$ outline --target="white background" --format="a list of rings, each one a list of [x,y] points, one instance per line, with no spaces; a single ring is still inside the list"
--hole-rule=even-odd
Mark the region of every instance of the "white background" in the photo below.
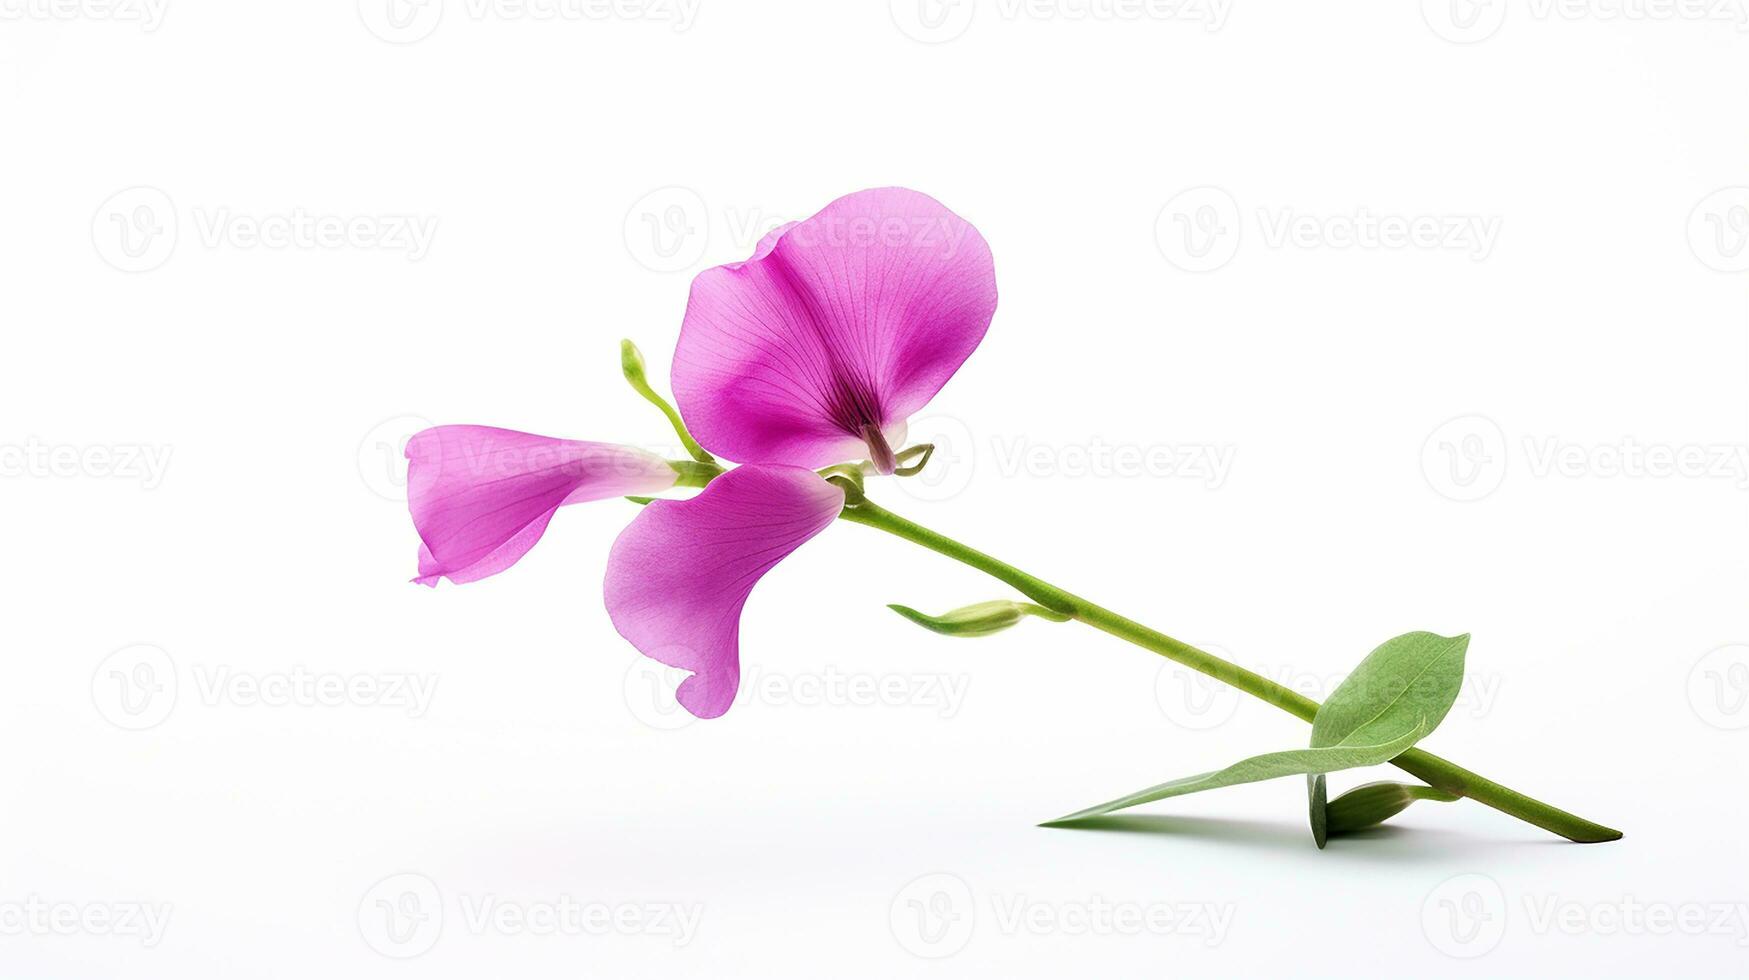
[[[513,977],[1741,975],[1749,958],[1749,783],[1749,488],[1749,140],[1742,4],[1695,8],[1468,4],[1129,6],[782,2],[541,6],[296,4],[0,0],[3,97],[0,593],[3,597],[0,972],[16,977]],[[1125,832],[1036,829],[1035,822],[1144,785],[1304,742],[1306,726],[1083,627],[1037,623],[975,643],[926,635],[881,608],[890,601],[936,610],[1010,594],[979,575],[860,526],[834,526],[766,579],[742,624],[749,679],[727,717],[688,725],[600,608],[602,561],[630,505],[568,508],[520,566],[479,585],[418,589],[398,444],[427,422],[479,422],[568,437],[662,445],[672,437],[617,378],[617,340],[636,337],[663,379],[692,273],[746,255],[761,232],[852,190],[890,183],[930,192],[978,226],[995,252],[1002,303],[984,346],[914,425],[945,448],[926,481],[876,483],[875,499],[1137,618],[1320,695],[1380,640],[1410,629],[1474,633],[1465,697],[1426,746],[1496,779],[1627,831],[1619,844],[1572,846],[1475,804],[1420,804],[1379,835],[1311,846],[1298,779],[1155,804]],[[622,927],[535,936],[477,912],[535,915],[563,901],[606,906]],[[1083,920],[1102,903],[1135,914],[1214,910],[1118,932]],[[287,681],[347,685],[334,704],[269,696]],[[102,922],[144,903],[168,916],[154,937]],[[683,938],[646,916],[674,905],[702,915]],[[316,218],[345,225],[343,240],[275,235]],[[1439,233],[1418,243],[1363,237],[1414,221]],[[393,684],[435,684],[418,704]]]

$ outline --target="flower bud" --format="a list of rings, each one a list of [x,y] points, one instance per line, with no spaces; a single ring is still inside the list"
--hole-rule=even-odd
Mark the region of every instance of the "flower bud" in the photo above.
[[[1351,790],[1326,805],[1327,835],[1334,836],[1355,832],[1381,823],[1404,810],[1417,800],[1452,802],[1459,797],[1433,787],[1385,781],[1366,784]]]
[[[693,460],[705,464],[714,464],[714,458],[699,445],[690,434],[680,415],[669,401],[656,392],[648,382],[644,358],[637,346],[628,338],[621,341],[621,362],[622,374],[633,389],[662,412],[671,424],[684,447]]]
[[[1066,622],[1070,617],[1035,604],[1003,600],[997,600],[971,605],[932,617],[905,606],[895,604],[888,606],[907,619],[934,632],[951,636],[971,637],[988,635],[1008,629],[1028,616],[1035,616],[1054,622]]]

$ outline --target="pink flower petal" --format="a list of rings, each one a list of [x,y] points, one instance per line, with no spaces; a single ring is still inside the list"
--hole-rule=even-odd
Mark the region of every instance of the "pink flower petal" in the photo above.
[[[673,389],[689,428],[704,446],[732,460],[816,467],[867,456],[888,470],[897,428],[934,396],[983,339],[997,301],[992,255],[974,227],[926,195],[900,188],[862,191],[839,199],[808,220],[779,228],[760,242],[751,259],[707,270],[695,278],[674,360]]]
[[[499,573],[514,564],[539,540],[555,511],[562,505],[625,495],[659,492],[674,485],[678,474],[663,458],[632,447],[557,439],[485,426],[441,426],[419,432],[407,443],[409,510],[422,541],[417,582],[433,587],[442,576],[459,585]]]
[[[676,691],[679,703],[699,718],[715,718],[726,711],[736,696],[739,680],[739,627],[742,608],[758,580],[785,557],[833,522],[843,507],[844,492],[811,471],[789,466],[752,465],[736,468],[713,480],[698,497],[686,501],[662,500],[650,503],[618,538],[609,557],[605,586],[606,607],[617,630],[644,654],[660,662],[694,672]]]

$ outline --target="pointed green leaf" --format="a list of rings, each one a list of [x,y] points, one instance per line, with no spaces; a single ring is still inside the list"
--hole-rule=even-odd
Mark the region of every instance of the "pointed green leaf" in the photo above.
[[[1378,732],[1400,730],[1408,718],[1422,719],[1430,732],[1446,717],[1461,688],[1469,634],[1447,638],[1428,632],[1410,632],[1382,643],[1336,688],[1315,714],[1310,744],[1314,747],[1339,744],[1349,739],[1374,740]],[[1324,848],[1329,832],[1326,805],[1327,789],[1323,774],[1308,775],[1309,814],[1313,836],[1318,848]]]
[[[1416,723],[1399,735],[1376,742],[1290,750],[1255,756],[1218,771],[1196,775],[1165,783],[1077,812],[1050,822],[1061,823],[1104,814],[1145,803],[1212,789],[1292,775],[1330,772],[1384,763],[1412,747],[1425,733],[1426,726]]]
[[[1363,785],[1347,792],[1327,804],[1325,818],[1329,836],[1349,833],[1379,824],[1401,812],[1417,800],[1452,802],[1461,797],[1430,786],[1383,781]]]
[[[1377,647],[1331,694],[1315,714],[1310,745],[1316,747],[1341,744],[1354,738],[1367,743],[1377,743],[1382,732],[1399,732],[1418,721],[1425,724],[1429,732],[1439,727],[1460,691],[1469,636],[1443,637],[1427,632],[1413,632],[1391,639]]]

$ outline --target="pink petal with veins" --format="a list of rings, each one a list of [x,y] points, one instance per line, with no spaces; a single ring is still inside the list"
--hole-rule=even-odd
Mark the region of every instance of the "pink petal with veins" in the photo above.
[[[749,260],[706,270],[695,278],[674,359],[673,386],[679,407],[693,435],[706,447],[731,460],[816,467],[867,456],[888,473],[904,421],[928,402],[975,349],[989,327],[997,302],[992,253],[976,229],[932,198],[900,187],[861,191],[836,200],[812,218],[777,229],[760,242]]]
[[[618,631],[647,657],[694,673],[676,691],[679,703],[698,718],[721,716],[734,700],[740,679],[739,630],[742,608],[758,580],[785,557],[832,523],[843,507],[844,492],[806,468],[754,464],[736,468],[713,480],[698,497],[688,500],[661,500],[650,503],[617,539],[609,557],[604,591],[607,610]]]
[[[632,447],[556,439],[492,427],[456,425],[427,429],[414,436],[407,445],[409,510],[422,541],[417,582],[434,587],[440,577],[464,584],[501,572],[519,560],[539,539],[559,506],[625,495],[655,493],[672,487],[678,476],[662,457]]]

